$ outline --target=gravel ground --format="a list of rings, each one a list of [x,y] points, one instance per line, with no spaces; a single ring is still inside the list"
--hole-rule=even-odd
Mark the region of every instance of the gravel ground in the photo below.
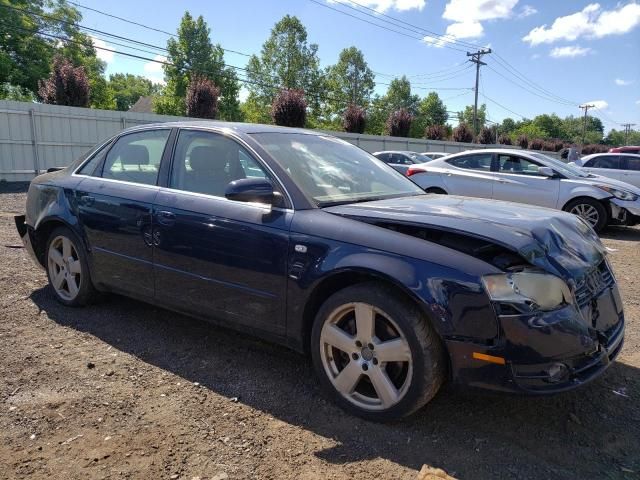
[[[447,387],[427,407],[408,420],[388,425],[373,424],[346,415],[323,396],[307,359],[286,349],[115,295],[89,308],[69,309],[56,303],[46,285],[46,275],[29,260],[14,229],[12,214],[24,212],[24,188],[5,184],[0,189],[0,477],[14,479],[160,478],[183,479],[289,479],[414,478],[423,464],[441,468],[458,479],[628,479],[640,477],[640,293],[640,228],[613,229],[605,234],[605,244],[616,251],[610,256],[625,300],[627,320],[626,344],[617,362],[598,380],[582,389],[553,397],[536,398],[500,395]]]

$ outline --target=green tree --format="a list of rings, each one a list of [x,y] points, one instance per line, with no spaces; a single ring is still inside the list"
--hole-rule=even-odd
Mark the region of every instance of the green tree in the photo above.
[[[177,32],[177,39],[172,38],[167,41],[167,63],[164,67],[166,86],[154,103],[154,110],[158,113],[177,115],[184,115],[186,111],[185,99],[188,85],[195,76],[209,79],[220,90],[219,117],[226,120],[238,120],[242,118],[238,97],[240,87],[235,71],[224,64],[224,52],[221,46],[212,44],[210,37],[210,29],[201,15],[195,20],[187,10],[183,16]]]
[[[32,102],[36,101],[36,96],[29,90],[25,88],[5,82],[6,83],[0,83],[0,100],[10,100],[26,102]]]
[[[328,110],[332,114],[342,114],[349,104],[367,108],[375,86],[375,76],[365,60],[362,52],[353,46],[341,51],[338,62],[334,65],[327,67],[326,72],[326,85]]]
[[[565,137],[565,133],[563,127],[563,120],[555,114],[543,114],[535,117],[532,122],[534,126],[538,127],[544,134],[542,138],[556,138],[561,139]]]
[[[125,111],[130,109],[140,97],[153,95],[160,90],[160,85],[151,83],[151,81],[144,77],[130,74],[117,73],[109,76],[108,87],[110,94],[114,100],[116,110]]]
[[[90,90],[90,106],[98,108],[108,108],[111,104],[103,75],[106,64],[97,58],[95,49],[89,36],[81,31],[76,25],[82,21],[81,12],[62,0],[0,0],[0,42],[0,83],[9,83],[37,94],[39,81],[48,78],[52,70],[54,55],[59,55],[71,61],[74,67],[82,66],[87,74]],[[71,41],[60,40],[46,35],[54,35],[67,38]]]
[[[457,116],[459,123],[467,124],[472,129],[474,124],[473,119],[473,104],[465,107],[464,111],[458,112]],[[486,104],[483,104],[478,107],[477,112],[477,120],[478,118],[477,126],[478,130],[485,126],[486,122]]]
[[[607,145],[616,146],[624,146],[625,144],[632,145],[640,145],[640,131],[636,130],[631,130],[626,137],[626,143],[625,140],[625,132],[620,130],[612,129],[606,136],[604,141]]]
[[[308,44],[306,28],[296,16],[285,15],[272,29],[270,36],[262,47],[260,56],[254,55],[250,58],[247,67],[247,76],[251,82],[248,86],[252,104],[256,106],[258,117],[262,116],[265,111],[269,111],[275,97],[282,88],[300,90],[304,92],[312,112],[312,116],[318,116],[320,112],[320,97],[323,92],[323,79],[319,67],[318,48],[317,44]]]
[[[447,108],[436,92],[430,92],[427,96],[421,100],[418,106],[417,113],[412,124],[412,137],[423,137],[427,127],[435,125],[445,125],[448,119]]]
[[[420,100],[419,96],[411,93],[411,84],[405,75],[400,78],[397,78],[392,80],[385,96],[386,101],[391,111],[405,108],[410,114],[415,116],[418,112],[418,107]]]
[[[499,131],[503,133],[504,134],[508,134],[514,131],[517,127],[516,122],[511,118],[508,117],[504,119],[499,127]]]

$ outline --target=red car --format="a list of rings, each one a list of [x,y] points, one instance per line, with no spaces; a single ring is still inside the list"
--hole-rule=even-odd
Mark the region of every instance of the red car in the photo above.
[[[608,153],[625,153],[636,154],[640,154],[640,146],[623,146],[621,147],[611,148]]]

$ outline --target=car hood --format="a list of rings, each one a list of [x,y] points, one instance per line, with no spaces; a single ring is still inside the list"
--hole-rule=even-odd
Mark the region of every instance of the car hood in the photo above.
[[[640,188],[625,182],[611,178],[599,175],[593,174],[592,173],[593,177],[585,178],[577,177],[571,178],[572,181],[586,184],[592,186],[600,185],[604,185],[615,188],[624,190],[635,194],[640,196]]]
[[[518,253],[531,264],[569,280],[583,275],[584,271],[600,263],[605,256],[605,249],[595,232],[581,218],[565,212],[516,203],[446,195],[420,195],[416,196],[349,204],[324,208],[326,212],[370,223],[396,223],[416,225],[470,236],[497,244]]]

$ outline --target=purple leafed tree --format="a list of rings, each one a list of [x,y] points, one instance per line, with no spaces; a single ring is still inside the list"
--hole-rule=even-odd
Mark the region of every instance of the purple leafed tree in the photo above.
[[[343,114],[343,126],[345,131],[351,133],[357,133],[361,134],[364,132],[366,123],[366,114],[364,109],[354,104],[350,104]]]
[[[458,127],[454,128],[452,137],[454,141],[468,143],[472,142],[473,138],[473,132],[466,124],[462,123]]]
[[[44,103],[80,107],[88,107],[90,90],[87,75],[83,66],[75,67],[70,61],[60,56],[56,56],[54,60],[52,73],[48,79],[39,81],[38,96]]]
[[[187,90],[185,102],[186,102],[186,114],[190,117],[210,119],[216,119],[218,112],[218,101],[220,94],[220,89],[214,85],[212,81],[203,76],[196,76],[190,82]]]
[[[292,127],[304,127],[306,123],[306,116],[307,104],[303,91],[295,89],[283,89],[278,94],[274,100],[272,105],[271,114],[273,120],[276,125]]]
[[[413,116],[406,109],[402,108],[391,113],[386,122],[386,133],[391,136],[400,137],[408,137],[413,119]]]

